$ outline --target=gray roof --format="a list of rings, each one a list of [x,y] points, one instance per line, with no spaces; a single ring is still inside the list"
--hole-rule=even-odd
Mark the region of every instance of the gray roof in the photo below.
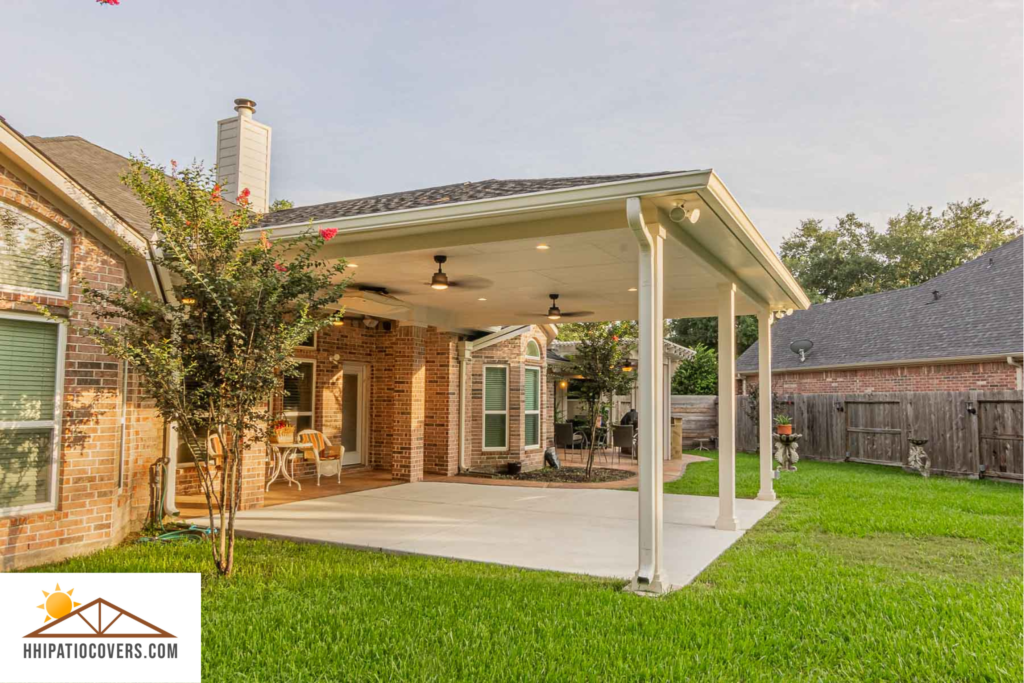
[[[680,171],[663,171],[647,173],[556,178],[498,180],[494,179],[475,182],[468,182],[300,207],[279,211],[265,216],[261,225],[268,227],[365,215],[386,212],[504,197],[644,178],[671,175]]]
[[[46,157],[52,161],[113,212],[147,238],[152,235],[148,208],[120,180],[120,176],[128,169],[129,159],[76,136],[42,137],[28,135],[27,140]]]
[[[795,369],[1009,354],[1020,354],[1024,349],[1021,330],[1024,323],[1024,238],[1018,238],[978,258],[918,286],[816,305],[775,322],[772,328],[772,370]],[[737,361],[737,372],[757,371],[757,346],[756,342]],[[788,347],[798,339],[810,339],[814,345],[803,363]]]

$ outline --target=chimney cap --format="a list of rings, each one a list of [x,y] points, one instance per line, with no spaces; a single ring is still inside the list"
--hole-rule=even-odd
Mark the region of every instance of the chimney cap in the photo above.
[[[234,108],[237,112],[241,109],[249,109],[251,112],[255,112],[256,102],[250,99],[246,98],[239,98],[234,100],[235,107]]]

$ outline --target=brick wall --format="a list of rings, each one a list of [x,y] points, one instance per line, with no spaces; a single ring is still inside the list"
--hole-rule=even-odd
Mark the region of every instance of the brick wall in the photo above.
[[[80,279],[97,288],[117,288],[128,282],[124,261],[94,236],[84,230],[10,170],[0,164],[0,206],[19,209],[71,236],[71,282],[68,299],[0,292],[0,309],[37,314],[35,304],[47,305],[53,314],[68,319],[61,443],[56,495],[56,510],[14,517],[0,517],[0,567],[7,569],[50,561],[93,550],[118,541],[144,521],[151,503],[151,480],[154,464],[162,452],[163,424],[150,402],[141,396],[137,378],[129,375],[126,402],[126,426],[122,458],[120,433],[123,369],[117,359],[107,356],[80,331],[91,320],[92,312],[83,302]]]
[[[1017,369],[1005,362],[993,362],[921,365],[917,366],[891,366],[868,368],[773,373],[773,390],[778,393],[814,394],[819,393],[859,393],[913,391],[1017,390]],[[757,375],[745,376],[746,392],[757,386]],[[743,393],[742,382],[739,393]]]
[[[513,461],[522,462],[524,470],[537,469],[543,465],[543,452],[553,437],[553,401],[547,375],[546,354],[547,338],[539,328],[534,327],[531,332],[473,352],[467,379],[467,463],[470,468],[480,470],[493,470]],[[483,449],[483,386],[485,365],[500,365],[509,367],[508,448],[500,451]],[[527,367],[536,367],[541,369],[540,386],[540,446],[533,448],[525,448],[525,424],[524,401],[525,372]],[[540,360],[526,359],[526,344],[532,338],[541,348]]]

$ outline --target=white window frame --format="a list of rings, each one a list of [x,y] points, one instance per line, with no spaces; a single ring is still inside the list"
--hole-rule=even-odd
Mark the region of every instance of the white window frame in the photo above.
[[[527,341],[525,353],[525,358],[533,360],[540,360],[542,351],[540,344],[535,340],[531,338]],[[531,355],[529,351],[530,345],[531,343],[536,345],[538,351],[536,355]]]
[[[58,326],[58,331],[55,386],[54,391],[54,418],[50,420],[24,421],[0,421],[0,430],[22,428],[40,428],[51,427],[52,435],[50,501],[14,507],[0,508],[0,517],[19,516],[24,514],[56,510],[58,499],[58,476],[60,468],[60,456],[61,450],[64,377],[67,326],[57,321],[38,315],[0,310],[0,318],[18,319],[41,324],[53,324]]]
[[[541,412],[542,398],[541,369],[538,367],[526,367],[525,373],[535,372],[537,375],[536,383],[537,391],[537,408],[534,410],[526,410],[526,397],[525,392],[526,384],[524,380],[524,442],[527,437],[525,425],[527,415],[537,415],[537,443],[524,443],[526,449],[533,449],[540,448],[541,434]]]
[[[63,240],[62,262],[60,268],[60,290],[46,290],[2,284],[0,284],[0,291],[46,297],[69,298],[69,280],[71,241],[71,237],[62,231],[40,220],[13,206],[0,202],[0,209],[5,209],[32,224],[56,234]]]
[[[285,418],[294,417],[296,418],[307,415],[310,417],[310,429],[315,429],[315,418],[317,401],[316,400],[317,372],[315,359],[294,358],[301,364],[312,364],[312,369],[313,385],[311,391],[311,406],[310,411],[288,411],[283,409],[283,402],[284,398],[282,393],[282,414]],[[298,420],[296,419],[296,436],[299,430],[297,424]]]
[[[300,344],[294,347],[300,349],[307,349],[316,350],[317,346],[318,338],[317,340],[318,331],[315,331],[312,336],[313,336],[313,342],[312,346],[308,346]]]
[[[127,428],[128,396],[128,380],[129,366],[127,361],[122,361],[121,365],[122,375],[119,408],[119,448],[118,471],[118,492],[123,491],[126,471],[126,465],[128,453]]]
[[[483,390],[482,394],[483,412],[484,415],[481,445],[483,451],[490,452],[507,451],[509,447],[509,397],[510,393],[509,380],[509,366],[498,364],[485,364],[483,367]],[[497,368],[502,370],[505,374],[506,393],[504,410],[487,410],[487,386],[486,377],[488,368]],[[505,423],[504,436],[505,436],[503,446],[486,446],[486,417],[489,415],[496,415],[498,414],[503,415]]]

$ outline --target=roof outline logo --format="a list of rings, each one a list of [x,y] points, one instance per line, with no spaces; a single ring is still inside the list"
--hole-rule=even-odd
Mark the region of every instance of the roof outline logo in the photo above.
[[[76,608],[55,619],[47,618],[47,622],[41,627],[22,638],[177,638],[174,635],[161,628],[102,598],[98,598],[86,604],[75,603]],[[85,626],[82,633],[68,632],[51,632],[51,629],[70,620],[74,623],[76,616]],[[128,629],[135,632],[110,632],[111,628],[123,618],[143,628]],[[104,624],[103,606],[108,607],[108,621]],[[96,606],[95,615],[91,610]],[[112,619],[109,615],[113,612]]]

